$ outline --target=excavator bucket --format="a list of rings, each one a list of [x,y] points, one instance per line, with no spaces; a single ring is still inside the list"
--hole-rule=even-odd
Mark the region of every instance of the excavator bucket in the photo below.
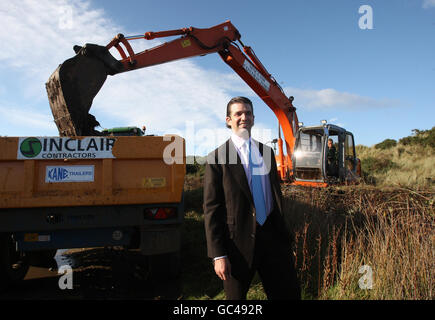
[[[59,132],[60,136],[79,136],[100,135],[101,133],[94,129],[100,124],[94,116],[89,113],[93,100],[103,85],[108,75],[112,75],[122,70],[122,64],[111,55],[108,50],[104,47],[92,44],[87,44],[83,47],[77,46],[74,47],[76,54],[73,58],[68,59],[55,70],[46,83],[46,88],[52,113]]]

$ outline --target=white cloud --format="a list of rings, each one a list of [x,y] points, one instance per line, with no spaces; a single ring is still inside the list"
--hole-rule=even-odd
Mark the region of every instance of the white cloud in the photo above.
[[[31,114],[33,119],[27,119],[26,125],[43,129],[43,123],[47,121],[45,127],[53,124],[44,84],[59,64],[74,55],[72,48],[74,44],[94,43],[105,45],[118,33],[137,34],[137,30],[126,30],[121,26],[115,25],[107,16],[104,10],[92,8],[88,0],[71,1],[67,0],[24,0],[4,2],[0,10],[0,41],[5,44],[0,52],[0,69],[3,75],[20,79],[19,87],[23,89],[19,94],[21,101],[13,104],[19,105],[23,99],[27,104],[33,103],[35,107],[30,110],[16,108],[8,112],[5,103],[0,104],[1,114],[5,117],[2,121],[3,134],[7,134],[4,124],[19,123],[19,119],[26,114]],[[191,60],[182,60],[113,76],[109,76],[106,83],[95,99],[91,111],[104,127],[128,125],[147,125],[147,133],[162,134],[174,129],[183,132],[187,121],[194,121],[196,130],[207,129],[219,130],[224,127],[225,107],[233,92],[246,93],[250,90],[235,74],[203,69]],[[138,41],[133,42],[135,52],[160,44],[156,41]],[[17,97],[6,97],[2,101],[15,101]],[[111,50],[112,54],[119,57],[117,50]],[[217,145],[210,143],[208,152]],[[40,107],[41,113],[36,112]]]
[[[435,7],[435,0],[423,0],[423,5],[422,3],[423,8],[428,9],[426,8]]]
[[[15,128],[14,133],[14,135],[18,135],[15,132],[22,130],[21,131],[23,135],[42,135],[38,134],[38,130],[47,130],[51,131],[54,136],[57,131],[56,126],[52,118],[45,114],[38,113],[33,111],[29,108],[23,108],[19,109],[15,107],[8,105],[0,105],[0,117],[2,121],[8,123],[10,126]],[[2,132],[2,135],[6,135],[6,132]]]
[[[225,106],[229,99],[227,91],[209,79],[210,74],[188,61],[178,61],[118,75],[108,78],[104,86],[94,101],[92,111],[98,119],[111,118],[121,122],[134,124],[141,122],[146,125],[149,130],[155,131],[165,131],[170,128],[177,127],[187,121],[194,121],[198,127],[207,127],[223,122],[225,115]],[[111,117],[106,117],[107,113]]]
[[[56,1],[44,0],[38,1],[24,0],[19,2],[13,1],[3,3],[0,12],[0,24],[3,31],[0,35],[1,42],[9,44],[0,51],[0,61],[10,67],[16,68],[43,81],[47,80],[52,71],[67,57],[71,57],[74,53],[72,49],[73,45],[88,42],[104,43],[113,36],[118,28],[105,19],[103,11],[89,9],[89,5],[83,1],[73,1],[60,0]],[[65,12],[70,12],[70,26],[66,29],[63,16]]]
[[[331,124],[334,124],[341,127],[345,127],[346,125],[343,123],[338,121],[340,120],[337,118],[332,118],[327,121],[327,122]]]
[[[392,99],[377,99],[366,97],[351,93],[341,92],[331,88],[318,90],[291,88],[290,87],[285,89],[288,94],[297,97],[294,103],[296,107],[302,107],[308,109],[340,108],[344,108],[350,111],[353,110],[358,110],[364,108],[385,108],[399,105],[399,102]]]

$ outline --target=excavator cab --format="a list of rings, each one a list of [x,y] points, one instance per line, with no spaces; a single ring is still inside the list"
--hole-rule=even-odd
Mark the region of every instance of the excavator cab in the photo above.
[[[332,184],[355,183],[360,176],[360,161],[356,158],[354,139],[353,134],[338,126],[324,123],[320,126],[300,127],[296,135],[295,149],[293,154],[294,178],[296,185],[325,187]]]

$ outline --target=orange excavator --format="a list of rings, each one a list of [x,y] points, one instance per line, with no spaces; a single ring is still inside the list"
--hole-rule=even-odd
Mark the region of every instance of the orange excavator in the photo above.
[[[229,20],[212,28],[202,29],[193,27],[159,32],[147,32],[142,35],[127,37],[119,33],[106,47],[88,43],[82,47],[74,46],[75,56],[61,64],[50,77],[46,85],[51,109],[58,129],[61,136],[84,136],[102,134],[93,129],[100,124],[89,112],[94,98],[106,80],[107,76],[160,64],[180,59],[216,53],[237,73],[272,110],[278,119],[279,123],[278,153],[276,157],[279,173],[283,181],[312,186],[327,186],[329,179],[326,173],[327,143],[329,132],[337,132],[338,159],[337,165],[341,171],[336,177],[350,176],[346,172],[346,152],[343,148],[349,143],[345,129],[329,125],[303,133],[300,128],[295,108],[292,103],[293,97],[287,97],[278,83],[256,56],[252,48],[243,44],[239,32]],[[182,36],[176,39],[138,53],[133,52],[130,41],[141,39],[149,40],[171,36]],[[348,170],[357,173],[358,162],[355,157],[347,162],[352,163]],[[115,59],[109,51],[113,47],[118,50],[122,60]],[[319,143],[320,149],[318,153],[311,152],[312,142]],[[305,155],[300,162],[302,166],[298,168],[295,164],[299,161],[294,155]],[[284,142],[288,153],[284,153]],[[285,140],[281,139],[281,129]],[[353,144],[353,156],[355,152]],[[295,147],[299,144],[300,148]]]

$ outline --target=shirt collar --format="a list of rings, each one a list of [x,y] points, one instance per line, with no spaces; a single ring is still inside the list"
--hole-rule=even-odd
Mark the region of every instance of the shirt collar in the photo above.
[[[235,146],[239,149],[241,149],[241,148],[245,143],[250,141],[250,137],[249,139],[243,139],[243,138],[239,136],[234,133],[231,134],[231,139]]]

